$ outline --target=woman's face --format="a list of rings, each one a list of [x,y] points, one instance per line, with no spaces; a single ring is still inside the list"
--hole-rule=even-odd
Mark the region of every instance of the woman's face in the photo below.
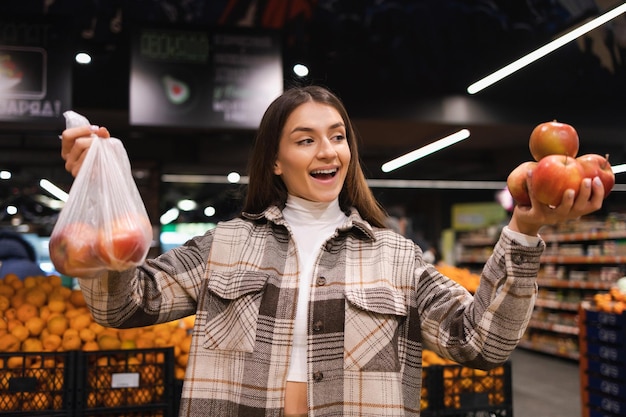
[[[281,134],[277,156],[274,167],[274,173],[281,177],[290,195],[317,202],[329,202],[337,198],[343,186],[346,177],[351,155],[346,135],[346,130],[343,120],[338,112],[331,106],[314,102],[306,102],[295,109],[288,118]]]

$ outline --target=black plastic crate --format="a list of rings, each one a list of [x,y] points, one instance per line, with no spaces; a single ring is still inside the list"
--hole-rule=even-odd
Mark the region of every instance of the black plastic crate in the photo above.
[[[141,349],[106,351],[79,352],[77,363],[76,415],[80,417],[102,416],[113,417],[175,417],[174,382],[174,348],[156,348],[154,349]]]
[[[71,352],[0,352],[0,415],[8,417],[21,416],[69,416],[73,414],[74,362],[75,355]]]
[[[472,417],[476,416],[503,417],[512,417],[512,384],[511,363],[507,362],[501,366],[488,371],[477,370],[457,365],[436,365],[428,366],[423,369],[423,377],[421,405],[421,417]]]
[[[599,393],[589,389],[588,395],[590,408],[598,411],[607,413],[611,415],[618,416],[626,416],[626,402],[623,398],[619,398],[611,396],[608,396],[603,393]]]

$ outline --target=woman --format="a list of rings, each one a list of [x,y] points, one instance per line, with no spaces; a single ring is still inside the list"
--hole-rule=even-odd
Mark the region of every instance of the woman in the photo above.
[[[427,348],[467,366],[489,369],[505,362],[523,334],[533,308],[539,259],[545,245],[537,234],[541,226],[584,215],[600,208],[604,192],[598,179],[584,181],[577,199],[569,190],[558,207],[550,208],[534,201],[531,207],[516,207],[486,265],[475,297],[422,260],[422,250],[409,240],[384,227],[385,214],[370,192],[360,166],[355,133],[341,100],[326,89],[314,86],[288,90],[270,105],[261,122],[250,162],[248,191],[241,217],[219,224],[217,228],[131,270],[79,281],[96,321],[111,327],[137,327],[197,314],[181,402],[180,416],[419,416],[422,348]],[[63,131],[62,155],[68,170],[76,176],[93,132],[107,138],[107,129],[83,127]]]

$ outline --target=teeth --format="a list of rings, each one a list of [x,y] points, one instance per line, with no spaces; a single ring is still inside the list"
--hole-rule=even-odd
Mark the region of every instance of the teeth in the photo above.
[[[315,170],[310,173],[312,174],[331,174],[336,172],[338,170],[334,169],[327,169],[323,170]]]

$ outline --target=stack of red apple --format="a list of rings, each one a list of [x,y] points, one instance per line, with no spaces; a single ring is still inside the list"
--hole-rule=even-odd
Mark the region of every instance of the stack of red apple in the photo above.
[[[605,199],[615,185],[615,178],[607,156],[596,154],[588,154],[577,156],[579,149],[579,137],[577,132],[571,125],[554,121],[538,124],[531,133],[529,141],[530,152],[535,161],[526,161],[517,166],[509,175],[507,179],[507,188],[518,205],[531,205],[528,189],[529,174],[531,170],[530,183],[534,196],[540,203],[552,206],[559,205],[566,190],[573,189],[578,194],[582,180],[588,178],[599,177],[603,184]]]
[[[126,215],[105,223],[100,228],[85,222],[72,222],[53,232],[49,244],[49,249],[51,260],[57,271],[65,275],[75,277],[89,277],[102,270],[110,270],[121,271],[141,263],[147,254],[152,240],[152,227],[143,215]]]

